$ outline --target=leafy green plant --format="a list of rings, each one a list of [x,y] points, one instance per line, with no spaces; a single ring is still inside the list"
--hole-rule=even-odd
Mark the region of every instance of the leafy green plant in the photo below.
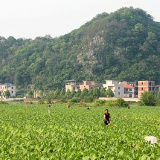
[[[155,144],[155,147],[151,147],[150,143],[146,143],[144,138],[148,135],[152,135],[160,139],[159,132],[160,119],[159,114],[160,110],[160,106],[152,107],[140,106],[130,107],[133,109],[129,110],[123,107],[107,107],[112,118],[113,125],[105,126],[103,122],[103,116],[106,106],[102,107],[92,107],[91,110],[87,110],[86,106],[76,107],[76,105],[72,104],[70,109],[68,109],[66,104],[60,103],[54,103],[54,107],[47,108],[46,105],[33,104],[31,108],[28,103],[25,108],[23,104],[8,104],[10,105],[0,104],[0,116],[1,132],[0,136],[1,144],[1,148],[0,159],[25,159],[46,159],[46,157],[49,159],[72,159],[70,160],[87,159],[157,159],[160,157],[159,144]]]
[[[73,97],[70,101],[70,102],[75,103],[79,103],[81,100],[81,98],[77,97]]]
[[[106,100],[96,100],[95,103],[96,106],[104,106],[106,104]]]
[[[121,98],[117,98],[115,101],[117,106],[120,107],[128,107],[129,105],[129,103]]]
[[[39,104],[44,104],[44,99],[42,98],[41,97],[38,101]]]
[[[1,100],[0,99],[0,104],[8,104],[8,103]]]
[[[141,97],[140,100],[140,104],[142,105],[151,106],[155,106],[156,104],[156,98],[153,93],[154,92],[147,92],[145,91]]]

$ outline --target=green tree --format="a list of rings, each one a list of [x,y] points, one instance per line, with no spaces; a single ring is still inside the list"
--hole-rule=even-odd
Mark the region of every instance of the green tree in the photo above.
[[[81,95],[81,90],[79,88],[78,91],[77,91],[75,96],[78,97],[82,96]]]
[[[156,104],[159,105],[160,105],[160,91],[158,91],[156,98]]]
[[[106,92],[106,95],[109,97],[114,97],[114,93],[113,92],[109,87]]]
[[[156,99],[153,93],[154,92],[147,92],[145,91],[141,97],[140,99],[140,103],[143,105],[150,106],[155,106],[156,104]]]
[[[29,90],[27,94],[28,94],[29,98],[33,98],[33,90]]]
[[[63,89],[65,88],[61,89],[60,93],[60,97],[66,96],[65,95],[65,89]]]
[[[46,98],[46,102],[49,104],[51,104],[52,100],[52,99],[49,94]]]
[[[100,97],[105,97],[106,96],[106,92],[105,88],[102,87],[100,90]]]
[[[94,88],[93,91],[93,96],[95,97],[99,97],[100,95],[100,90],[98,88]]]
[[[93,89],[90,89],[88,92],[89,97],[90,96],[93,96]]]
[[[8,99],[10,97],[10,93],[9,90],[7,90],[5,91],[5,95]]]
[[[57,98],[58,98],[60,94],[60,90],[57,88],[54,95],[56,99]]]
[[[128,107],[129,105],[129,103],[121,98],[117,98],[116,101],[116,105],[119,107]]]
[[[72,97],[71,94],[71,90],[70,92],[69,88],[65,94],[65,97],[69,99],[73,98]]]
[[[83,97],[88,95],[88,89],[84,88],[81,93],[81,97],[85,98]]]
[[[71,92],[71,96],[74,97],[76,93],[75,89],[74,88]]]
[[[40,98],[38,101],[39,104],[44,104],[44,98]]]

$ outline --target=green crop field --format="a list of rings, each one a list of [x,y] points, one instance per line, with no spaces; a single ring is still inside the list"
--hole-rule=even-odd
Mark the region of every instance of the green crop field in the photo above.
[[[100,160],[98,159],[107,160],[116,160],[120,159],[127,160],[147,160],[151,159],[153,160],[160,159],[160,145],[156,143],[154,148],[144,140],[145,136],[155,136],[160,141],[160,107],[139,107],[133,106],[129,109],[124,108],[110,107],[109,111],[111,115],[113,125],[105,126],[103,122],[103,114],[106,107],[91,107],[91,110],[87,110],[86,107],[81,107],[71,106],[71,108],[67,108],[65,104],[55,104],[48,108],[47,105],[28,104],[26,109],[23,104],[14,104],[4,105],[0,104],[0,159],[5,160],[23,160],[27,159],[34,160],[45,160],[49,159],[58,160]]]

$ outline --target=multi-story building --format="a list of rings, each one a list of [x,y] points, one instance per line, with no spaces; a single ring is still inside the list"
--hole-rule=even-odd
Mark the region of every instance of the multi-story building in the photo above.
[[[151,90],[154,94],[155,88],[155,81],[138,81],[138,98],[140,98],[142,94],[146,91],[147,92],[151,92]]]
[[[10,92],[10,96],[13,97],[17,96],[16,95],[16,86],[10,83],[6,83],[4,84],[0,84],[0,86],[1,98],[5,98],[5,92],[8,90]]]
[[[135,98],[135,87],[134,87],[130,85],[124,85],[124,98]]]
[[[86,89],[90,90],[95,88],[96,86],[94,81],[83,81],[83,83],[79,85],[81,91],[86,88]]]
[[[124,84],[119,84],[118,81],[112,80],[106,80],[106,84],[103,84],[103,87],[107,90],[109,87],[111,89],[115,96],[116,97],[124,97]]]
[[[126,97],[133,98],[138,97],[138,87],[136,83],[137,82],[132,82],[122,81],[124,82],[119,82],[120,84],[124,84],[124,97]]]
[[[79,83],[78,83],[74,80],[67,80],[65,86],[65,90],[67,91],[68,90],[73,91],[71,90],[79,91],[77,90],[81,87],[79,87]]]
[[[86,89],[90,90],[95,88],[98,86],[94,84],[96,83],[93,81],[89,81],[77,82],[74,80],[68,80],[67,82],[66,80],[65,89],[67,92],[68,88],[71,92],[74,88],[75,91],[78,91],[79,88],[81,91],[86,88]]]
[[[155,85],[154,93],[157,94],[158,94],[158,93],[160,90],[160,85]]]

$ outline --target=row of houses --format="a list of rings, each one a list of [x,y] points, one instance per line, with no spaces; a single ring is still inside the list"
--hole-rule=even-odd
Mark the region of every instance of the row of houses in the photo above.
[[[112,90],[115,96],[115,97],[128,98],[140,98],[142,94],[146,91],[148,92],[152,91],[155,95],[160,89],[160,85],[155,85],[155,81],[138,81],[138,83],[134,82],[125,82],[127,81],[120,82],[113,80],[106,80],[106,83],[102,84],[103,85],[98,85],[93,81],[87,81],[77,82],[74,80],[68,80],[67,82],[66,80],[65,88],[67,92],[68,88],[71,92],[74,88],[75,91],[78,91],[79,88],[81,91],[85,88],[89,90],[91,89],[98,88],[102,86],[107,90],[109,88]]]
[[[6,83],[2,84],[0,82],[0,98],[6,98],[5,93],[7,90],[10,92],[10,96],[13,97],[17,96],[16,95],[16,86],[10,83]]]
[[[65,85],[65,89],[67,92],[68,88],[71,92],[73,90],[78,91],[79,88],[81,91],[85,89],[85,88],[89,90],[96,88],[99,88],[103,86],[106,90],[109,88],[112,90],[115,96],[115,97],[128,98],[140,98],[142,94],[146,91],[148,92],[152,91],[155,94],[157,94],[160,89],[160,85],[156,85],[155,82],[156,81],[138,81],[138,83],[134,82],[125,82],[127,81],[120,82],[113,80],[106,80],[104,84],[95,84],[95,82],[93,81],[83,81],[79,82],[74,80],[67,80]],[[10,96],[12,97],[16,97],[16,86],[10,83],[6,83],[2,84],[0,82],[0,98],[6,98],[5,96],[5,92],[8,90],[10,92]]]

